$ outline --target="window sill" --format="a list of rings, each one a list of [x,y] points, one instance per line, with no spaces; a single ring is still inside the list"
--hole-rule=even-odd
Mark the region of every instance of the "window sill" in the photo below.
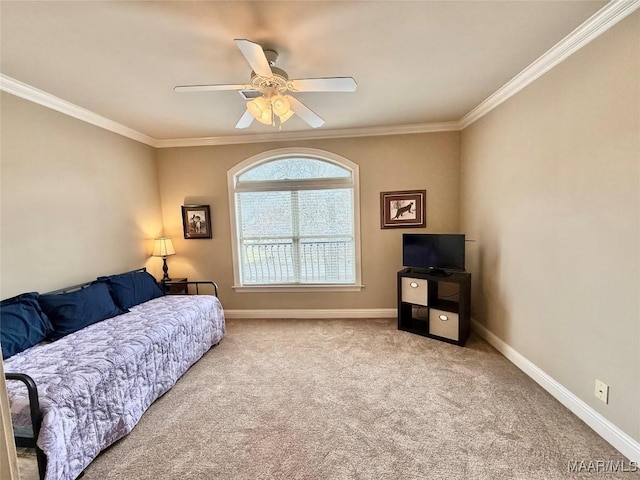
[[[350,292],[361,291],[364,285],[347,285],[332,284],[328,285],[260,285],[242,286],[234,285],[232,288],[238,293],[251,293],[284,292],[290,293],[295,292]]]

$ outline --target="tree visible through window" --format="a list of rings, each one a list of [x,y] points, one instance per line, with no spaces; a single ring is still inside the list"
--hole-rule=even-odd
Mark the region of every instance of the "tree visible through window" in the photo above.
[[[357,167],[353,164],[341,164],[334,158],[324,158],[316,155],[288,153],[255,160],[230,172],[230,185],[232,189],[236,229],[235,236],[236,281],[239,286],[282,285],[353,285],[359,280],[357,272],[357,231],[355,205]]]

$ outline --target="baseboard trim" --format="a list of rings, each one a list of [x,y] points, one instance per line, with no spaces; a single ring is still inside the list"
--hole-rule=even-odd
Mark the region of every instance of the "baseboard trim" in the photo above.
[[[483,338],[504,356],[553,396],[603,438],[630,460],[636,462],[640,462],[640,444],[613,424],[537,366],[478,322],[472,318],[472,329]]]
[[[339,318],[395,318],[397,315],[397,309],[275,309],[247,310],[243,309],[233,310],[229,310],[225,309],[225,318],[238,318],[247,319],[262,318],[266,319],[297,318],[305,319],[316,318],[322,319]]]

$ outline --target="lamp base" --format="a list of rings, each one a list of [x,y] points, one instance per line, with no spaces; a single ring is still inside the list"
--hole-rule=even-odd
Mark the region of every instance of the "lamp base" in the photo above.
[[[167,281],[171,281],[171,279],[168,275],[168,268],[166,260],[166,257],[162,257],[163,259],[163,270],[164,274],[162,280],[163,282]]]

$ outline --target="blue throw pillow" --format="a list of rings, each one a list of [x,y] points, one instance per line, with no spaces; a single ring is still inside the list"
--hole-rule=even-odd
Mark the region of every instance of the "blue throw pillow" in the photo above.
[[[127,309],[152,299],[166,295],[160,287],[155,279],[152,275],[146,272],[133,272],[97,278],[99,282],[104,282],[109,286],[109,290],[114,300],[119,307],[123,309]]]
[[[40,295],[38,300],[43,310],[49,318],[54,328],[51,339],[56,340],[94,323],[127,312],[115,305],[106,284],[95,282],[87,287],[69,293]]]
[[[6,359],[43,341],[52,333],[53,327],[37,301],[38,296],[37,292],[30,292],[0,302],[0,341],[2,348],[2,358]]]

